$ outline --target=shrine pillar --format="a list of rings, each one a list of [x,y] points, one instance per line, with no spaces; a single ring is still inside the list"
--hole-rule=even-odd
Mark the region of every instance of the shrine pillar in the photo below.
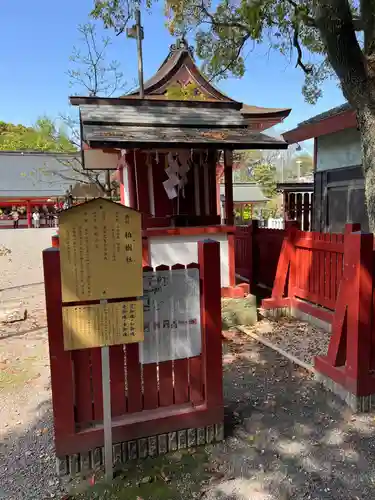
[[[228,225],[234,225],[234,217],[233,212],[234,208],[233,199],[233,177],[232,172],[233,168],[233,153],[229,150],[224,150],[224,168],[225,190],[225,223]]]

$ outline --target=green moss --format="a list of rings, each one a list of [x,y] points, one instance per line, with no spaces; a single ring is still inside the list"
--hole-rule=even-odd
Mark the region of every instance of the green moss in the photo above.
[[[71,498],[86,500],[103,499],[116,500],[169,500],[191,499],[200,491],[202,484],[209,479],[207,453],[203,450],[186,450],[154,458],[129,462],[118,473],[110,486],[102,480],[93,486],[80,493],[73,493]]]

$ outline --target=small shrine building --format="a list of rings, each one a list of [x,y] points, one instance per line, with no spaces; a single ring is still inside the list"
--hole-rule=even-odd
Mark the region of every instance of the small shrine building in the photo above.
[[[287,142],[267,135],[262,131],[280,122],[290,114],[290,109],[261,108],[235,101],[218,90],[201,74],[194,61],[191,49],[182,41],[171,47],[169,54],[154,76],[144,83],[144,98],[140,99],[139,90],[118,98],[71,97],[69,102],[79,107],[84,168],[96,170],[118,168],[121,187],[121,203],[141,211],[143,228],[143,263],[152,266],[197,263],[197,242],[208,237],[220,242],[221,254],[221,288],[235,287],[234,246],[233,167],[232,154],[233,150],[263,149],[287,149]],[[169,89],[188,85],[198,94],[194,100],[174,100],[169,97]],[[224,164],[225,194],[225,217],[222,225],[220,214],[220,193],[217,181],[217,170]]]

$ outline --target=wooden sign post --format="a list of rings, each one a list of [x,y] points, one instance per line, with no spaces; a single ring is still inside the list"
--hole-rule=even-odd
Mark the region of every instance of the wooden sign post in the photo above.
[[[119,344],[139,342],[144,340],[143,307],[142,237],[140,213],[132,209],[104,199],[99,198],[72,208],[62,213],[60,217],[60,254],[63,312],[64,350],[69,350],[101,347],[102,371],[104,444],[106,478],[109,482],[113,476],[109,346]]]

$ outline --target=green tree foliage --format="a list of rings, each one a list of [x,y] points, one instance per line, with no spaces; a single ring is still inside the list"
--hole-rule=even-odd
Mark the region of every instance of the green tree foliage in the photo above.
[[[197,55],[203,62],[205,72],[212,77],[224,78],[230,74],[240,77],[245,73],[244,57],[250,44],[265,43],[272,49],[294,60],[306,77],[302,90],[307,101],[313,103],[322,95],[321,83],[332,74],[336,76],[345,97],[356,112],[362,143],[366,199],[371,231],[375,232],[375,94],[374,90],[375,74],[375,4],[373,0],[244,0],[233,2],[226,0],[164,0],[170,31],[176,35],[188,33],[195,38]],[[123,31],[135,8],[144,5],[140,0],[96,0],[92,15],[103,20],[105,26],[115,29],[118,34]],[[152,0],[146,0],[146,9],[151,6]]]
[[[263,193],[266,197],[271,199],[275,197],[277,193],[276,190],[276,169],[274,165],[270,163],[261,163],[253,167],[252,173],[252,177],[255,182],[259,184],[261,188]]]
[[[70,140],[63,127],[58,128],[53,120],[45,116],[39,118],[33,127],[26,127],[22,125],[15,125],[3,122],[0,122],[0,150],[14,150],[42,151],[61,152],[73,152],[77,150]]]
[[[191,82],[186,85],[182,85],[178,83],[171,84],[168,88],[165,95],[167,99],[172,100],[199,101],[207,100],[205,96],[200,90],[196,84]]]

